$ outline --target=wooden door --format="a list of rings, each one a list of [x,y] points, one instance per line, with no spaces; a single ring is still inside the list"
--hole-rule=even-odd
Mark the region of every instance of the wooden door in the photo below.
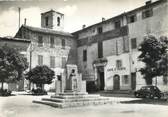
[[[120,76],[119,75],[115,75],[113,78],[113,90],[120,90]]]

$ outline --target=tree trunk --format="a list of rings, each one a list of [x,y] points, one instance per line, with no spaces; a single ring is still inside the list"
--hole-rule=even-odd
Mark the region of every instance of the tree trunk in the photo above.
[[[31,81],[29,79],[28,85],[28,89],[31,90]],[[34,88],[34,87],[33,86],[33,88]]]
[[[152,78],[145,78],[146,84],[148,85],[152,85]]]
[[[3,91],[4,87],[4,82],[2,80],[1,84],[1,88]]]
[[[42,89],[42,84],[36,84],[36,86]]]
[[[43,91],[43,84],[40,84],[40,87]]]

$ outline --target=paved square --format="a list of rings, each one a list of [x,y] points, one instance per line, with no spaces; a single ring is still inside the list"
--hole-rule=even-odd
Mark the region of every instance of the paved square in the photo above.
[[[111,105],[93,106],[83,107],[64,109],[59,109],[44,105],[32,103],[33,98],[34,99],[39,99],[42,97],[47,97],[45,96],[34,96],[20,95],[16,95],[18,96],[4,97],[0,97],[0,117],[113,117],[140,117],[159,117],[157,116],[163,117],[167,117],[168,115],[168,106],[153,105],[147,104],[120,104],[116,103]],[[116,100],[130,100],[132,99],[126,98],[120,98],[114,97],[111,99]]]

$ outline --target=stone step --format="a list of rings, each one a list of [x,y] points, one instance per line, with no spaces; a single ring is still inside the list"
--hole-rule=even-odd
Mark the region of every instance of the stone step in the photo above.
[[[105,93],[108,94],[106,93],[115,94],[133,94],[134,91],[130,90],[114,90],[110,91],[104,91],[104,93]],[[103,92],[102,91],[102,93],[103,93]]]
[[[66,92],[64,93],[59,93],[60,96],[69,95],[87,95],[89,93],[85,92]]]
[[[34,100],[33,103],[35,103],[47,105],[58,108],[62,108],[62,103],[58,103],[57,101],[57,103],[49,101],[44,101],[38,100]]]
[[[57,98],[42,98],[43,101],[48,101],[57,102],[64,103],[65,101],[65,99]]]
[[[66,99],[73,99],[86,98],[99,98],[100,96],[101,95],[94,94],[92,95],[55,95],[51,96],[51,98],[55,98]]]
[[[47,101],[60,102],[67,102],[65,103],[72,102],[79,102],[90,101],[94,101],[105,100],[109,100],[109,98],[105,97],[100,97],[98,98],[79,98],[73,99],[75,98],[71,99],[67,99],[55,98],[42,98],[42,100]]]
[[[65,103],[61,103],[48,101],[41,100],[43,101],[32,101],[35,103],[43,104],[58,108],[62,108],[75,107],[85,106],[94,105],[102,105],[107,104],[111,104],[114,102],[111,100],[106,100],[92,101],[77,102]]]

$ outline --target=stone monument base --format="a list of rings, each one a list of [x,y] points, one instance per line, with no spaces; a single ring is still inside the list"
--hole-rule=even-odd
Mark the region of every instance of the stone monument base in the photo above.
[[[87,92],[63,92],[65,93],[61,93],[58,95],[54,95],[49,98],[42,98],[42,100],[38,101],[32,101],[35,103],[43,104],[58,108],[63,108],[78,107],[83,106],[96,105],[111,104],[114,102],[107,97],[102,97],[99,95],[92,94],[94,95],[87,94]]]
[[[66,74],[66,78],[62,77],[62,79],[58,80],[56,83],[56,91],[55,95],[50,97],[51,98],[42,98],[42,100],[38,101],[36,100],[32,102],[37,103],[48,105],[55,107],[62,108],[75,107],[91,105],[99,105],[103,104],[112,103],[112,99],[111,101],[110,98],[104,97],[99,96],[101,95],[89,95],[86,91],[86,81],[83,81],[82,79],[82,75],[78,73],[76,65],[67,65]],[[65,89],[64,87],[65,85]]]

